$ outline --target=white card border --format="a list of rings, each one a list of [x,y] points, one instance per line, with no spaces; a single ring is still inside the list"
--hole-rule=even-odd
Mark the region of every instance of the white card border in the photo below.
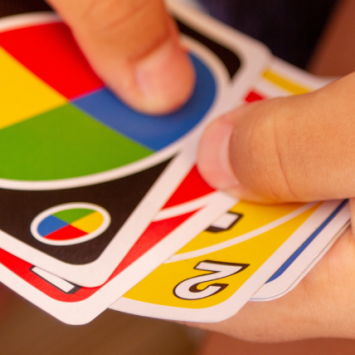
[[[237,313],[242,307],[256,292],[277,270],[288,258],[309,236],[309,230],[313,230],[314,224],[320,225],[339,205],[342,201],[336,201],[323,202],[317,209],[269,258],[229,299],[215,306],[198,309],[188,308],[183,308],[151,304],[122,297],[115,302],[110,308],[115,310],[138,315],[170,320],[196,322],[218,322],[226,319]],[[338,230],[342,228],[345,223],[333,222],[328,225]]]
[[[223,95],[223,100],[220,98],[225,89],[219,82],[217,77],[217,97],[206,118],[203,125],[189,135],[189,140],[184,142],[186,146],[160,177],[147,194],[106,249],[97,260],[89,264],[73,267],[72,265],[62,262],[43,253],[14,238],[10,237],[4,232],[0,232],[0,246],[19,257],[77,284],[93,287],[103,284],[121,260],[141,234],[152,219],[154,214],[158,211],[167,199],[167,192],[170,186],[177,186],[194,164],[197,140],[207,122],[232,108],[238,100],[242,100],[242,95],[246,92],[247,85],[258,78],[271,59],[271,55],[265,47],[221,24],[211,18],[174,1],[169,1],[169,10],[195,29],[196,27],[204,33],[212,34],[213,38],[223,42],[238,53],[242,60],[242,66],[236,77],[229,87],[230,97]],[[51,14],[33,14],[31,15],[20,15],[0,21],[0,29],[5,30],[1,22],[10,27],[21,26],[21,16],[27,24],[32,24],[42,16],[44,22],[54,18]],[[210,26],[214,26],[221,32],[217,36]],[[46,189],[47,187],[36,185],[35,189]],[[216,76],[216,68],[210,67]],[[141,220],[140,224],[135,223],[136,220]],[[202,61],[206,63],[206,57]],[[243,49],[239,48],[242,43]]]
[[[289,266],[281,275],[274,280],[266,283],[263,287],[256,292],[250,300],[257,302],[274,300],[284,295],[293,289],[325,254],[349,226],[350,222],[350,208],[348,202],[334,218],[334,224],[329,223]],[[343,228],[338,231],[336,227],[338,224],[342,224]]]
[[[216,218],[237,203],[235,199],[220,192],[214,192],[209,194],[209,198],[205,199],[203,203],[209,203],[203,208],[197,212],[132,264],[102,287],[94,294],[87,299],[79,302],[64,302],[53,299],[42,292],[5,267],[4,265],[0,264],[0,278],[1,282],[26,299],[58,319],[68,324],[76,325],[88,323],[110,306],[115,301],[136,284],[152,272],[157,267],[162,263],[162,255],[171,255],[177,250],[181,248],[197,234],[209,226],[211,220]]]
[[[181,151],[169,165],[153,185],[99,258],[89,264],[81,265],[73,265],[54,258],[32,247],[0,230],[0,247],[9,252],[52,273],[62,277],[74,283],[90,287],[95,287],[104,283],[135,242],[143,232],[154,216],[166,201],[171,193],[180,183],[195,163],[197,137],[201,134],[205,125],[219,114],[226,105],[223,95],[227,88],[227,75],[220,62],[212,53],[194,41],[185,37],[184,42],[189,45],[192,50],[210,69],[215,78],[217,91],[215,100],[203,122],[190,132],[187,137],[183,137],[180,141],[165,149],[157,159],[158,163],[162,157],[169,158],[179,146]],[[112,171],[101,174],[101,178],[97,180],[97,176],[78,178],[84,185],[89,182],[100,183],[102,178],[111,180],[116,173]],[[17,26],[23,18],[25,24],[32,23],[42,17],[36,14],[31,15],[15,16]],[[39,188],[35,182],[33,188],[37,190],[45,190],[55,182],[50,182]],[[58,16],[43,14],[43,23],[53,18],[58,20]],[[21,187],[25,189],[31,186],[21,183]],[[11,25],[11,18],[6,20]],[[138,162],[142,167],[145,163]],[[15,189],[21,189],[17,185]],[[65,185],[70,182],[64,181]],[[14,188],[16,186],[6,186]],[[140,223],[136,223],[138,219]]]

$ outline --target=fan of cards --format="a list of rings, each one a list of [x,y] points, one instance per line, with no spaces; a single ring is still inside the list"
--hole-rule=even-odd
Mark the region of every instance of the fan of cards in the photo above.
[[[0,21],[0,281],[37,306],[64,322],[71,324],[86,324],[108,308],[144,316],[192,322],[216,322],[232,316],[248,301],[265,301],[277,298],[290,291],[329,248],[348,225],[350,215],[347,201],[342,201],[264,206],[237,200],[208,186],[198,173],[195,164],[199,136],[208,123],[222,114],[242,104],[271,97],[305,93],[325,85],[329,81],[316,78],[273,57],[263,45],[180,3],[169,1],[168,5],[179,26],[182,43],[188,50],[196,72],[196,88],[189,102],[177,112],[161,117],[148,116],[135,112],[113,96],[91,69],[75,42],[68,27],[54,14],[46,13],[15,16]]]

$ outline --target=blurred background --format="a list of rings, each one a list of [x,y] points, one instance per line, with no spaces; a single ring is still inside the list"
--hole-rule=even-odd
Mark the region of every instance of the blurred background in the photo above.
[[[40,310],[5,287],[0,285],[0,354],[5,355],[36,355],[40,354],[53,355],[72,355],[76,354],[99,355],[136,355],[140,354],[151,355],[188,355],[193,354],[200,340],[201,333],[173,323],[133,316],[109,310],[105,312],[88,325],[80,326],[70,326],[62,323]]]
[[[0,284],[0,355],[37,355],[41,354],[50,355],[75,355],[79,354],[96,355],[239,355],[353,355],[355,351],[355,342],[351,340],[331,339],[319,339],[276,344],[262,344],[245,342],[215,333],[207,333],[170,322],[128,315],[123,313],[107,310],[90,324],[81,326],[71,326],[63,324],[40,310],[5,287]]]

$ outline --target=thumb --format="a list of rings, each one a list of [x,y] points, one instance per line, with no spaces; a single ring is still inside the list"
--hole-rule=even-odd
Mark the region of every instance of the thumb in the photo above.
[[[162,0],[47,0],[58,11],[71,28],[79,44],[96,72],[117,95],[127,103],[138,110],[154,114],[162,114],[176,109],[188,99],[192,91],[194,82],[194,74],[191,64],[187,55],[180,45],[176,27],[172,19],[167,13]]]
[[[240,198],[264,202],[295,201],[309,201],[355,197],[355,103],[351,95],[355,84],[355,74],[351,74],[313,93],[285,98],[279,98],[255,103],[238,109],[218,119],[209,126],[203,136],[199,147],[198,164],[201,173],[212,186],[225,190]]]

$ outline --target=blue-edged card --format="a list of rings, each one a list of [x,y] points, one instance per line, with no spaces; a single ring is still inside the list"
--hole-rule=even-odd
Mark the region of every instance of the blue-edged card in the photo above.
[[[314,231],[274,274],[265,284],[251,299],[251,301],[264,301],[273,300],[281,297],[292,290],[307,274],[332,246],[343,233],[350,223],[350,215],[349,202],[345,200],[321,223],[317,226],[316,224]],[[339,231],[335,226],[340,223],[344,225]]]

